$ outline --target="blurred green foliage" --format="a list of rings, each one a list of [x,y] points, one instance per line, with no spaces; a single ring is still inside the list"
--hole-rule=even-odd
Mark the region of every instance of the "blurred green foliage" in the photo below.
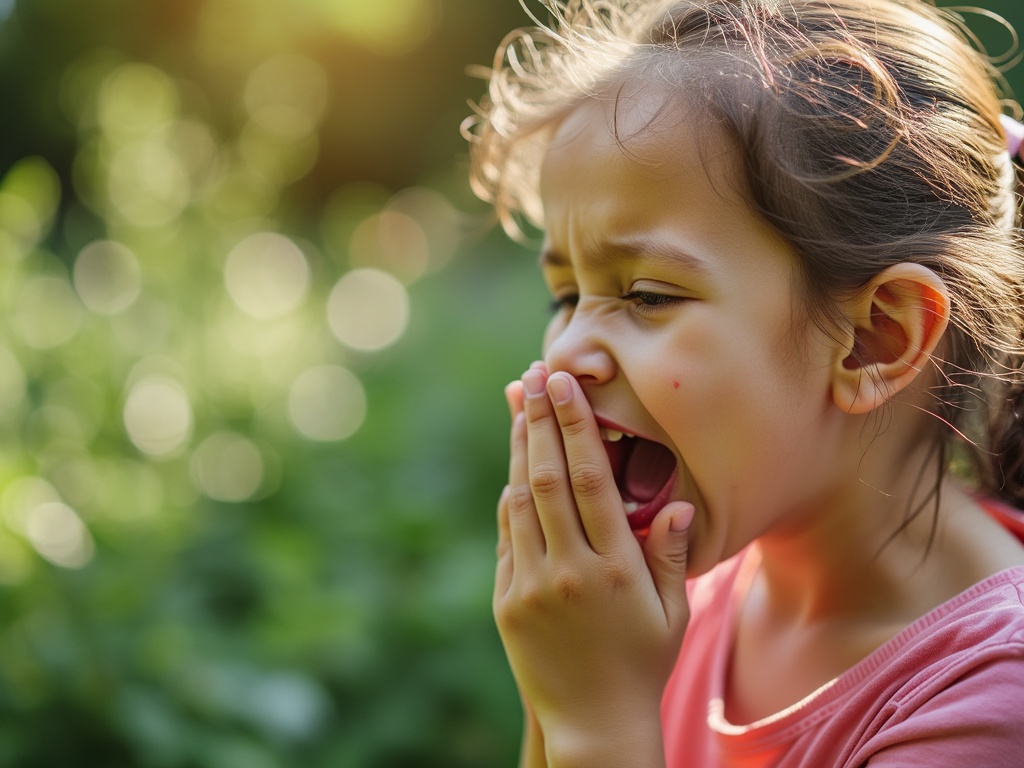
[[[513,763],[520,725],[518,701],[489,614],[495,499],[504,477],[506,419],[500,388],[534,358],[543,323],[545,298],[527,250],[500,237],[468,192],[459,123],[483,85],[465,76],[466,65],[488,62],[503,33],[526,19],[513,0],[0,0],[0,138],[0,766],[151,766],[173,768],[258,768],[280,766],[492,766]],[[1021,11],[990,4],[1010,18]]]

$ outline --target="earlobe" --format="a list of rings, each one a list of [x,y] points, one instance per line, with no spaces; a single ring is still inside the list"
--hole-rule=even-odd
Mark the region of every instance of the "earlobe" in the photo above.
[[[924,370],[936,350],[948,324],[950,312],[949,294],[944,283],[936,273],[924,266],[911,263],[901,263],[881,271],[857,297],[846,305],[847,335],[837,355],[833,374],[833,400],[846,413],[861,414],[870,412],[906,388]]]

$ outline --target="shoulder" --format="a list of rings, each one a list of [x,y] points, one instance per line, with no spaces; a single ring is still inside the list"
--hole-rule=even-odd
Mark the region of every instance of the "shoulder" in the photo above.
[[[1014,651],[980,655],[954,679],[935,678],[927,695],[914,702],[906,701],[891,712],[886,725],[868,744],[869,749],[851,764],[883,768],[916,765],[940,766],[983,765],[987,768],[1019,767],[1024,750],[1024,730],[1021,726],[1021,713],[1024,708],[1024,652],[1019,647]]]
[[[893,662],[898,658],[910,669],[918,669],[920,679],[910,678],[909,690],[915,690],[922,680],[937,679],[953,682],[974,669],[997,663],[1024,664],[1024,566],[1002,571],[980,582],[941,606],[907,628],[897,640],[898,652],[893,654]]]
[[[875,672],[879,676],[892,676],[889,697],[878,713],[880,727],[862,747],[866,748],[852,764],[877,766],[944,765],[968,765],[972,759],[987,767],[1018,765],[1024,750],[1024,730],[1021,726],[1021,714],[1024,710],[1024,567],[1001,572],[970,589],[908,629],[904,641]]]

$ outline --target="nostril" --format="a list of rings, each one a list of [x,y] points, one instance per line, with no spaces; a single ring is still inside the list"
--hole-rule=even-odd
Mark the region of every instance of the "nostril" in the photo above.
[[[549,363],[535,363],[531,368],[538,366],[544,369],[545,373],[548,377],[556,373],[564,373],[570,376],[578,382],[581,386],[598,383],[602,380],[594,373],[576,369],[568,366],[561,366]]]
[[[547,368],[550,373],[561,371],[573,376],[582,386],[606,383],[614,377],[616,368],[611,356],[603,349],[595,345],[587,349],[579,349],[567,350],[564,346],[549,350],[545,357]]]
[[[591,374],[585,374],[581,375],[575,376],[576,379],[582,387],[588,384],[595,384],[599,382],[598,378]]]

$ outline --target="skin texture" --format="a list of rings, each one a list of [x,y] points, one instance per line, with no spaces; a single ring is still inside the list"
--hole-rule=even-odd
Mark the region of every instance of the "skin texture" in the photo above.
[[[798,261],[790,248],[745,203],[731,148],[721,136],[666,106],[662,93],[624,88],[613,98],[585,101],[554,130],[542,173],[546,234],[541,263],[550,291],[560,305],[545,338],[545,357],[506,390],[513,418],[509,484],[500,502],[494,613],[527,713],[522,765],[663,766],[659,712],[661,695],[684,635],[689,614],[684,584],[757,540],[763,560],[738,624],[728,715],[745,723],[787,706],[836,676],[912,620],[989,574],[1024,560],[1024,555],[952,480],[945,484],[937,539],[925,559],[931,517],[924,515],[883,548],[909,505],[936,426],[926,412],[929,361],[948,322],[949,302],[942,281],[925,268],[906,263],[886,270],[845,306],[844,322],[827,335],[808,319],[799,290]],[[662,443],[675,454],[678,472],[671,502],[658,514],[645,540],[630,531],[599,434],[601,423]],[[938,479],[923,469],[922,488]]]

